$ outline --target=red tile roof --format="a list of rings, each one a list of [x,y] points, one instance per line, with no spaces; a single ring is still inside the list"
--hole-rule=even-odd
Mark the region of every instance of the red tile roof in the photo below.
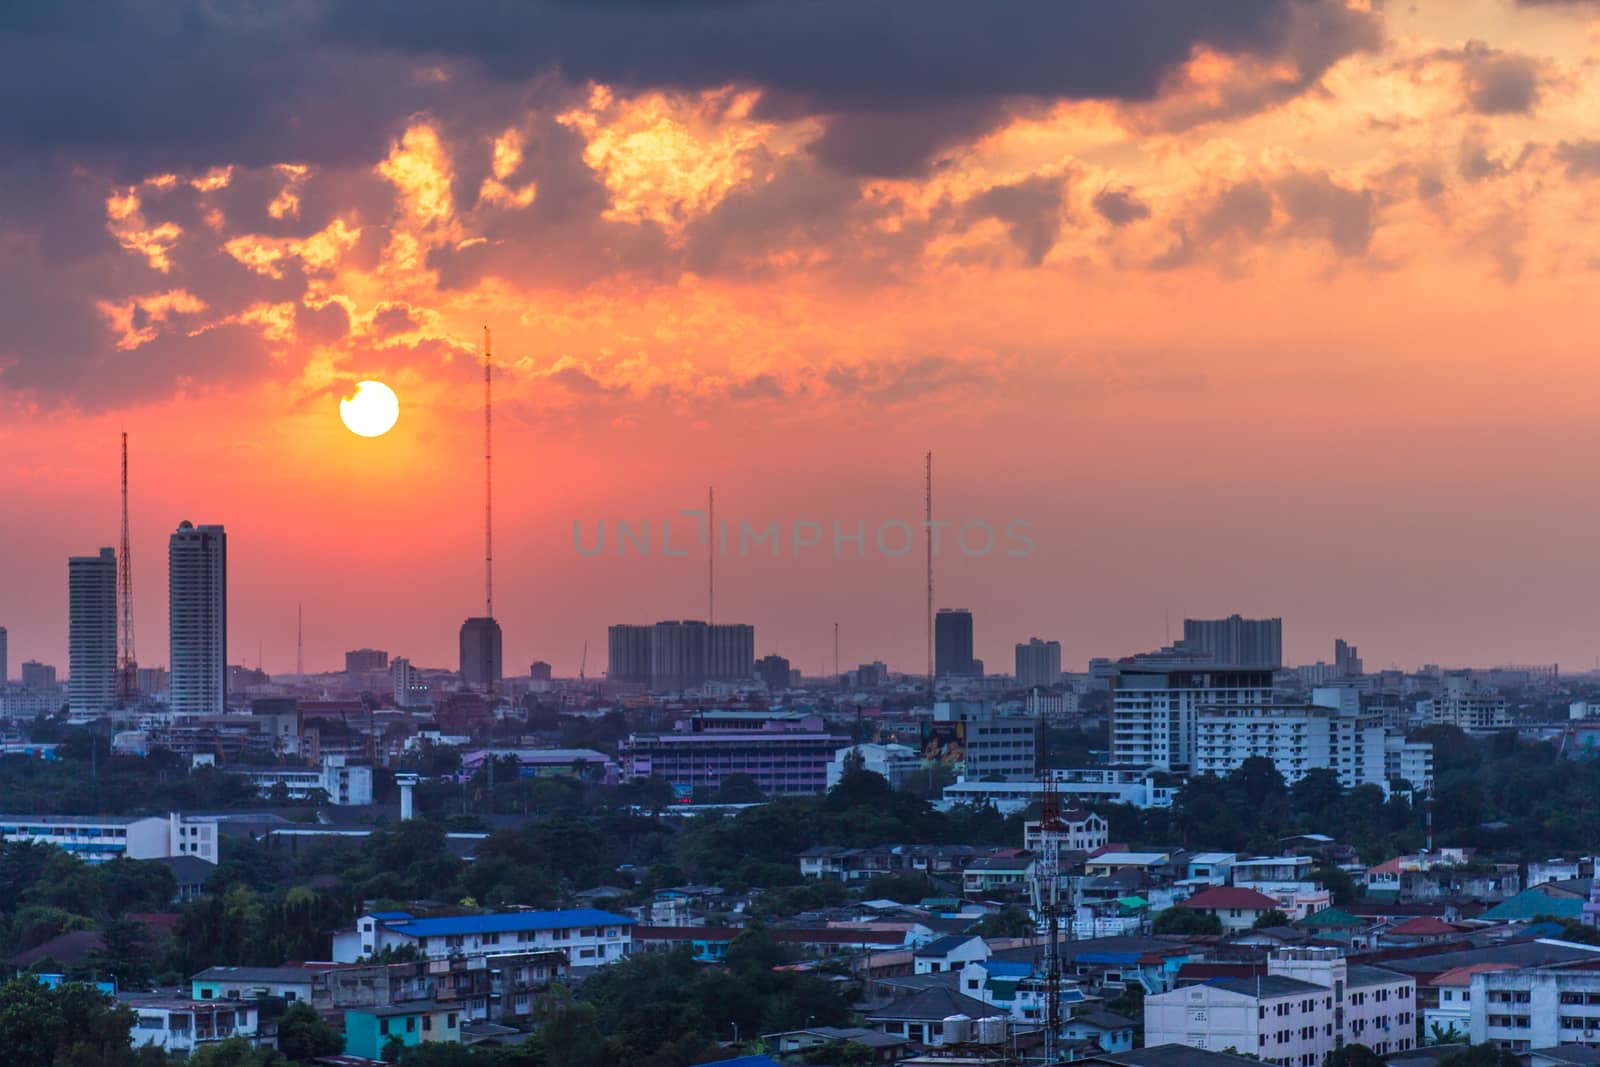
[[[1182,902],[1179,906],[1197,909],[1243,909],[1266,910],[1281,909],[1281,905],[1271,897],[1251,889],[1235,887],[1215,887],[1203,891]]]
[[[1409,937],[1449,936],[1458,932],[1455,927],[1439,919],[1429,916],[1417,916],[1399,924],[1387,931],[1388,934]]]

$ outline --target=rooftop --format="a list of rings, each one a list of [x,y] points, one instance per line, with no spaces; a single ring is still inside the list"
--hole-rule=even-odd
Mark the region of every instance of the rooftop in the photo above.
[[[1274,910],[1280,908],[1279,902],[1270,897],[1251,889],[1224,886],[1205,890],[1192,896],[1176,906],[1197,909],[1222,908],[1252,910]]]
[[[1328,992],[1327,987],[1296,979],[1278,975],[1261,975],[1253,978],[1240,978],[1228,977],[1212,979],[1203,984],[1217,987],[1231,992],[1254,997],[1273,997]]]
[[[636,922],[633,918],[597,909],[571,909],[555,911],[532,911],[417,919],[408,916],[381,920],[385,927],[412,937],[497,933],[512,931],[554,929],[588,926],[631,926]]]

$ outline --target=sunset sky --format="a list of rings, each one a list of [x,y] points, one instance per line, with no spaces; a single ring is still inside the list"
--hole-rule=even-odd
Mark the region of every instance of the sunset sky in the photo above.
[[[923,452],[933,450],[938,518],[1032,523],[1030,557],[940,555],[937,604],[974,610],[978,652],[997,671],[1029,635],[1062,640],[1064,665],[1156,647],[1184,615],[1283,615],[1289,660],[1331,659],[1336,635],[1360,645],[1368,667],[1597,661],[1600,590],[1600,350],[1600,3],[1497,0],[1058,4],[770,3],[444,5],[145,5],[0,7],[0,490],[0,624],[9,627],[11,672],[27,657],[66,666],[66,557],[118,543],[118,433],[130,433],[138,654],[147,666],[166,663],[166,535],[183,519],[228,527],[231,661],[293,670],[296,603],[304,603],[308,669],[331,669],[362,645],[454,667],[459,623],[482,609],[482,326],[495,335],[496,599],[509,674],[545,658],[561,673],[604,669],[606,624],[706,615],[704,550],[676,559],[578,555],[572,525],[673,518],[716,488],[720,517],[825,524],[822,549],[719,559],[717,619],[755,624],[758,655],[777,650],[809,673],[832,663],[832,623],[841,623],[841,660],[924,669],[923,555],[833,559],[830,526],[921,520]],[[399,425],[374,440],[344,430],[337,401],[368,377],[399,393]]]

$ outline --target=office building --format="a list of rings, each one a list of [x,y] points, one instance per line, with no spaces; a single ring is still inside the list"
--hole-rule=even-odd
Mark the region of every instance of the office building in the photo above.
[[[1199,713],[1203,709],[1245,709],[1268,706],[1273,702],[1272,670],[1210,665],[1176,656],[1174,662],[1160,662],[1160,656],[1151,656],[1148,663],[1123,665],[1112,680],[1111,737],[1111,762],[1116,765],[1150,767],[1169,772],[1189,769],[1195,764]]]
[[[389,670],[389,659],[387,651],[372,649],[349,650],[345,654],[345,673],[353,673]]]
[[[100,716],[109,713],[116,699],[117,662],[117,564],[115,550],[103,547],[97,556],[71,557],[69,561],[69,710],[73,716]]]
[[[460,631],[460,671],[463,683],[468,686],[487,689],[497,686],[502,679],[502,632],[497,620],[487,617],[472,617],[463,622]]]
[[[769,690],[781,690],[789,687],[791,666],[789,660],[777,654],[770,654],[757,661],[755,668],[757,676]]]
[[[1209,656],[1219,665],[1234,667],[1268,668],[1275,670],[1282,665],[1282,618],[1254,620],[1233,615],[1225,619],[1211,620],[1186,619],[1184,623],[1184,644]]]
[[[1363,674],[1363,665],[1356,646],[1349,644],[1342,639],[1335,639],[1335,669],[1340,677],[1355,677]]]
[[[56,667],[32,660],[22,662],[20,670],[20,680],[24,688],[40,692],[50,691],[57,688]]]
[[[169,538],[169,655],[168,706],[173,713],[217,715],[225,712],[227,664],[227,572],[226,533],[221,525],[196,526],[186,519]]]
[[[998,715],[980,701],[955,701],[935,703],[933,721],[923,723],[921,728],[922,756],[928,760],[959,764],[962,775],[969,781],[995,780],[1014,781],[1036,778],[1042,740],[1042,724],[1039,720],[1019,715]]]
[[[4,687],[9,680],[8,639],[6,627],[0,626],[0,688]]]
[[[371,766],[350,763],[344,755],[323,756],[320,767],[226,767],[226,771],[249,779],[263,797],[270,797],[277,786],[282,786],[288,799],[294,801],[306,800],[319,790],[326,795],[326,803],[339,806],[367,806],[373,803]]]
[[[827,790],[828,767],[836,752],[850,744],[849,738],[828,733],[819,717],[751,712],[749,716],[708,712],[680,722],[668,733],[636,733],[619,743],[618,761],[625,781],[659,777],[671,783],[680,802],[689,802],[696,789],[716,791],[728,775],[749,775],[766,796],[814,795]]]
[[[391,673],[393,680],[393,696],[396,706],[404,708],[429,706],[429,687],[407,657],[396,657],[391,664]]]
[[[973,618],[971,612],[965,609],[940,609],[935,616],[935,677],[970,676],[977,672],[974,656],[974,637]]]
[[[607,676],[610,681],[630,684],[649,685],[651,673],[651,650],[653,627],[644,625],[617,624],[608,628],[608,665]]]
[[[747,624],[709,624],[707,628],[707,655],[706,678],[710,681],[748,683],[754,678],[754,627]]]
[[[0,839],[56,846],[90,863],[103,863],[119,857],[138,860],[160,859],[182,855],[194,856],[214,865],[218,860],[217,821],[213,818],[192,818],[174,814],[165,817],[36,815],[0,815]]]
[[[1015,647],[1015,675],[1017,687],[1026,689],[1048,688],[1059,683],[1061,672],[1061,647],[1058,641],[1043,641],[1037,638],[1031,638],[1026,644],[1019,643]]]

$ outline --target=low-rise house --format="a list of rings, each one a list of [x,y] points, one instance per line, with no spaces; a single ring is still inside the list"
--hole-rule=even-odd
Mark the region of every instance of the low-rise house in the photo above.
[[[1133,1049],[1136,1021],[1106,1010],[1093,1010],[1074,1016],[1063,1025],[1062,1036],[1071,1041],[1092,1041],[1102,1052],[1118,1052]]]
[[[930,942],[914,952],[914,973],[920,974],[962,970],[969,963],[987,960],[991,954],[989,947],[983,938],[975,935],[949,935]]]
[[[427,1042],[461,1043],[460,1015],[455,1008],[429,1001],[418,1001],[403,1004],[347,1009],[344,1017],[346,1054],[380,1059],[389,1045],[395,1041],[408,1048]]]
[[[924,1048],[937,1048],[948,1043],[944,1020],[957,1016],[970,1020],[991,1017],[994,1013],[981,1001],[945,987],[932,987],[896,999],[863,1015],[867,1026],[887,1034],[906,1038],[910,1044]]]
[[[1251,889],[1224,886],[1203,890],[1176,906],[1204,914],[1214,915],[1221,923],[1225,931],[1239,931],[1251,929],[1260,917],[1269,912],[1283,910],[1278,900]]]
[[[134,1047],[151,1046],[175,1053],[191,1054],[204,1047],[236,1037],[255,1039],[260,1016],[255,1005],[242,1001],[195,1001],[173,992],[169,994],[122,994],[117,997],[118,1005],[132,1009],[136,1017],[131,1036]]]
[[[254,967],[213,966],[191,976],[191,998],[196,1001],[224,1000],[245,1001],[271,997],[280,998],[289,1003],[297,1001],[311,1003],[313,999],[313,985],[318,970],[302,966]]]
[[[987,896],[1016,897],[1026,892],[1035,869],[1035,861],[1027,855],[991,856],[974,860],[963,873],[963,891],[970,896]]]
[[[1058,845],[1061,849],[1089,853],[1105,848],[1109,841],[1109,826],[1104,818],[1087,809],[1069,808],[1060,813],[1061,830],[1057,831]],[[1039,852],[1043,837],[1041,823],[1037,820],[1024,823],[1024,848],[1031,852]]]
[[[877,1030],[855,1027],[811,1027],[804,1029],[762,1035],[762,1041],[775,1052],[782,1055],[802,1053],[839,1044],[863,1045],[872,1050],[874,1063],[887,1065],[897,1062],[904,1054],[909,1042],[905,1037],[890,1035]]]

